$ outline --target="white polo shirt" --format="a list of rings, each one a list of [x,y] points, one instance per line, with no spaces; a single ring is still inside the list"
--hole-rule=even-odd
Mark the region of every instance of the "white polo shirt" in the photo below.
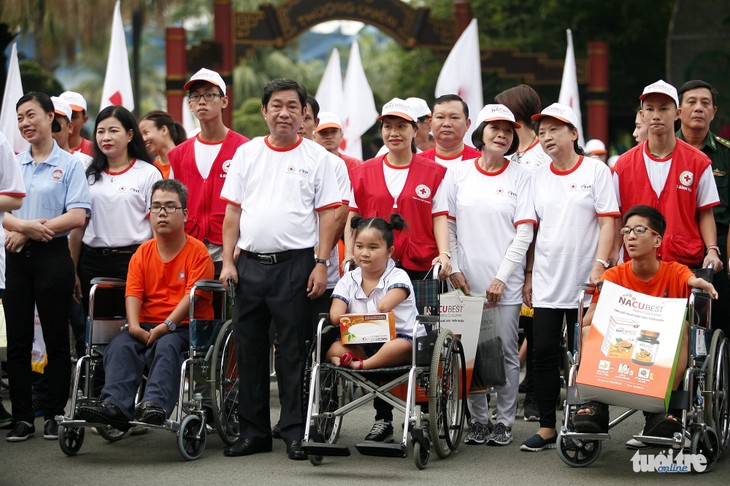
[[[522,166],[508,161],[499,172],[485,172],[478,163],[479,158],[453,166],[448,170],[443,183],[449,207],[449,219],[455,221],[458,256],[458,268],[467,278],[473,295],[485,295],[486,290],[498,273],[506,252],[514,240],[517,233],[517,226],[521,224],[536,224],[536,218],[530,190],[530,172]],[[526,258],[523,258],[518,268],[514,270],[507,280],[501,303],[507,305],[521,304]]]
[[[362,271],[359,267],[352,271],[345,274],[337,284],[331,297],[344,301],[347,305],[347,313],[378,313],[377,303],[393,288],[404,288],[409,295],[393,309],[397,334],[412,336],[413,328],[417,315],[417,308],[411,280],[403,269],[396,268],[393,260],[389,258],[387,266],[376,287],[367,296],[362,288]],[[417,333],[417,337],[425,335],[425,327],[419,323]]]
[[[140,244],[152,238],[152,232],[149,220],[149,209],[153,184],[162,178],[158,169],[150,163],[135,159],[132,164],[124,170],[119,172],[102,171],[100,180],[94,181],[92,176],[87,177],[92,204],[92,212],[82,242],[88,246],[95,248],[114,248]]]
[[[595,260],[599,236],[598,216],[620,216],[610,170],[602,161],[588,157],[582,157],[573,169],[563,172],[557,171],[551,163],[540,166],[532,174],[532,193],[539,226],[536,238],[533,272],[533,306],[543,308],[571,309],[577,307],[577,286],[587,281]]]
[[[20,166],[18,162],[11,146],[2,132],[0,132],[0,195],[15,197],[25,197],[25,186],[21,175]],[[0,210],[0,290],[5,288],[5,231],[2,230],[2,223],[4,219],[5,212]]]
[[[351,184],[346,164],[343,159],[329,152],[328,160],[334,171],[336,178],[343,205],[348,205],[351,194]],[[339,269],[339,254],[337,242],[339,235],[336,235],[336,240],[329,258],[330,264],[327,270],[327,289],[333,289],[340,278]]]
[[[318,239],[316,211],[339,207],[343,198],[339,191],[335,173],[328,160],[328,152],[316,142],[301,138],[292,146],[284,148],[272,147],[265,136],[256,138],[238,148],[233,158],[220,197],[227,202],[242,207],[237,246],[244,250],[259,253],[270,253],[315,247]]]
[[[543,165],[551,163],[551,159],[549,155],[545,153],[536,136],[534,143],[523,152],[515,152],[510,158],[510,160],[523,166],[529,170],[533,170]]]

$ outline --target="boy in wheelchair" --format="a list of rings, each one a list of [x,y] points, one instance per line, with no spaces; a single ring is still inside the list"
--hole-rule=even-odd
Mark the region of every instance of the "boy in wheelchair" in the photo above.
[[[372,312],[383,313],[394,311],[396,326],[396,339],[383,344],[343,345],[338,339],[329,347],[326,357],[334,365],[360,370],[402,365],[411,362],[413,325],[417,316],[416,304],[410,279],[404,270],[395,267],[394,261],[390,258],[393,253],[394,230],[402,230],[405,223],[398,214],[392,214],[389,222],[381,218],[364,219],[358,216],[352,218],[351,225],[355,233],[354,257],[358,267],[343,276],[333,291],[330,315],[333,325],[338,325],[343,314]],[[392,408],[382,412],[378,409],[375,423],[392,432]],[[419,323],[417,336],[425,336],[425,328]]]
[[[163,425],[177,402],[181,366],[189,347],[188,319],[190,302],[189,293],[196,281],[213,279],[214,272],[213,263],[204,244],[184,233],[184,226],[187,216],[187,188],[176,180],[166,179],[154,183],[152,190],[150,216],[155,238],[141,245],[130,261],[126,285],[125,301],[127,326],[109,345],[104,355],[105,384],[98,404],[80,406],[77,411],[80,418],[89,422],[106,424],[123,431],[130,428],[129,422],[132,418],[153,425]],[[196,313],[205,319],[213,319],[211,296],[199,296],[200,304],[196,304]],[[135,410],[135,397],[146,367],[147,380],[143,399]]]
[[[608,270],[603,274],[601,282],[606,280],[647,295],[669,298],[688,298],[692,287],[700,288],[716,299],[717,293],[713,285],[702,278],[696,277],[688,267],[676,262],[665,262],[657,259],[657,251],[661,244],[666,226],[665,217],[654,207],[640,205],[632,207],[623,217],[624,226],[620,230],[626,251],[631,260]],[[596,402],[589,402],[579,407],[574,420],[575,431],[585,433],[604,433],[608,431],[609,415],[608,405]],[[672,437],[675,432],[681,432],[681,411],[671,411],[667,414],[657,413],[645,413],[646,420],[643,435],[663,437]],[[688,363],[689,349],[688,328],[685,324],[673,389],[677,389],[681,382]],[[582,325],[583,345],[585,342],[600,293],[600,284],[584,317]]]

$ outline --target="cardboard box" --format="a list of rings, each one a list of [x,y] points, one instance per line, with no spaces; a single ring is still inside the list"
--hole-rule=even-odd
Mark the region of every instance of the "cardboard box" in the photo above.
[[[686,299],[671,299],[654,297],[638,293],[609,282],[604,283],[582,355],[576,382],[578,395],[584,401],[591,400],[653,412],[666,412],[668,405],[678,360],[687,303]]]
[[[394,314],[392,311],[388,313],[374,314],[358,314],[354,313],[348,314],[343,314],[340,319],[341,342],[346,345],[351,344],[359,344],[382,343],[395,339],[396,335]]]

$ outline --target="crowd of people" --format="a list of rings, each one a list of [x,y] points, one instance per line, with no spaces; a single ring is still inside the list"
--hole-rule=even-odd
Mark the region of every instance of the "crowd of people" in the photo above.
[[[104,360],[106,379],[100,402],[80,407],[80,417],[124,430],[131,419],[159,425],[174,411],[180,359],[188,348],[186,294],[198,278],[215,278],[237,290],[232,313],[238,360],[240,441],[224,450],[228,457],[271,451],[273,436],[285,440],[289,459],[301,460],[304,419],[301,401],[304,359],[317,314],[327,311],[335,324],[347,312],[395,312],[397,338],[383,345],[356,346],[333,342],[326,353],[332,364],[365,370],[409,362],[416,310],[412,281],[435,276],[467,294],[482,296],[499,311],[506,384],[492,392],[473,386],[468,397],[470,421],[465,443],[505,446],[513,442],[512,428],[519,412],[518,393],[526,392],[521,415],[540,426],[519,448],[525,452],[555,448],[562,326],[578,320],[577,285],[603,281],[606,270],[637,255],[636,240],[651,242],[660,260],[692,268],[714,265],[720,313],[730,304],[727,264],[730,143],[709,131],[717,108],[715,91],[706,81],[689,81],[678,90],[661,80],[647,86],[639,97],[634,134],[637,145],[610,164],[603,142],[591,141],[584,150],[578,143],[578,120],[570,107],[555,103],[543,109],[537,92],[523,83],[500,93],[476,115],[470,146],[463,141],[471,123],[468,105],[454,93],[437,98],[432,107],[419,98],[395,98],[384,104],[377,122],[384,146],[376,157],[364,162],[340,153],[343,123],[335,113],[320,112],[318,102],[295,80],[277,79],[264,86],[261,111],[270,133],[251,140],[224,125],[222,113],[228,106],[225,83],[219,73],[201,68],[185,85],[189,108],[200,123],[200,132],[190,139],[170,115],[157,109],[137,120],[123,107],[111,106],[98,113],[91,142],[79,136],[87,116],[84,96],[68,91],[57,98],[31,91],[17,102],[18,127],[31,148],[18,156],[0,139],[0,211],[7,264],[0,276],[7,322],[11,417],[3,409],[8,441],[24,441],[35,434],[34,417],[43,414],[45,439],[58,438],[55,416],[63,413],[70,386],[69,319],[81,352],[92,277],[127,278],[125,309],[129,326],[112,344]],[[42,407],[35,406],[30,359],[36,311],[41,324],[47,352]],[[375,422],[365,440],[392,441],[392,406],[375,399]],[[272,429],[269,402],[269,348],[274,342],[281,416]],[[605,416],[603,408],[588,403],[581,414],[588,430]],[[133,403],[143,366],[151,368],[144,400]],[[634,207],[652,207],[667,218],[665,228],[651,211],[631,212]],[[526,379],[520,384],[521,361],[526,361]],[[656,418],[659,424],[677,419],[670,414]],[[496,400],[496,415],[490,416],[489,398]],[[644,283],[655,277],[651,272],[637,275]],[[686,271],[681,272],[682,281],[697,284]]]

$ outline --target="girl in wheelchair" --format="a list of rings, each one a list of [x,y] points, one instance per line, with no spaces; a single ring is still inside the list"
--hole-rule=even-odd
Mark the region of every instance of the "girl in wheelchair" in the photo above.
[[[405,223],[399,214],[392,214],[389,222],[381,218],[363,218],[356,216],[350,221],[355,235],[354,256],[357,268],[343,276],[333,291],[330,317],[333,325],[338,325],[342,314],[373,312],[381,313],[394,312],[396,327],[396,339],[382,344],[354,345],[344,345],[338,340],[331,345],[326,356],[332,364],[358,370],[379,368],[405,364],[411,362],[412,344],[412,329],[417,316],[417,309],[411,281],[405,271],[396,267],[392,258],[394,237],[393,230],[403,230]],[[417,336],[425,335],[425,328],[419,324]]]
[[[656,209],[649,206],[634,206],[623,216],[624,226],[620,229],[626,252],[631,260],[608,270],[603,275],[601,281],[607,280],[644,294],[660,297],[677,298],[688,298],[692,287],[700,288],[716,299],[718,294],[712,284],[701,278],[696,277],[688,267],[676,262],[665,262],[657,258],[666,226],[665,217]],[[579,407],[574,420],[575,431],[585,433],[604,433],[608,431],[609,416],[608,405],[596,402],[589,402]],[[675,432],[681,432],[681,411],[671,411],[667,414],[653,413],[645,413],[646,421],[643,435],[663,437],[672,437]],[[681,382],[688,362],[688,332],[685,326],[673,390],[676,390]],[[584,317],[582,325],[583,345],[586,340],[599,295],[597,288],[592,302]]]

